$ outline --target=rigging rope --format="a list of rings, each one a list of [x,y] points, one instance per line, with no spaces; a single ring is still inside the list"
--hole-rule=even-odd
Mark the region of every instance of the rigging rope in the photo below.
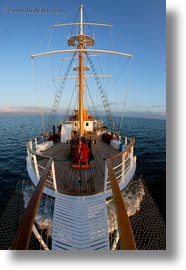
[[[127,96],[128,98],[129,85],[131,82],[131,59],[129,59],[129,63],[128,78],[128,86],[126,90],[126,93],[124,103],[123,113],[121,119],[119,128],[119,132],[121,130],[125,114],[126,106]]]
[[[76,88],[76,81],[74,87],[70,100],[69,105],[68,107],[67,107],[65,119],[67,119],[67,118],[69,114],[70,109],[72,102],[75,92]]]
[[[100,93],[104,108],[108,119],[108,123],[111,130],[114,131],[116,130],[116,127],[114,119],[111,111],[110,108],[107,97],[104,92],[103,89],[103,87],[101,81],[100,82],[99,77],[95,76],[97,75],[96,69],[95,71],[95,67],[93,63],[93,62],[88,54],[89,53],[86,53],[87,57],[88,62],[89,60],[90,66],[92,69],[93,75],[94,73],[96,83]]]
[[[97,114],[94,104],[91,93],[90,89],[87,83],[87,80],[85,80],[85,81],[87,88],[88,92],[92,105],[93,111],[94,109],[94,113],[96,120],[98,118],[97,115]]]
[[[50,113],[48,120],[47,130],[45,131],[50,132],[51,129],[53,125],[54,117],[56,115],[60,100],[61,100],[61,97],[66,83],[67,77],[69,73],[71,68],[74,61],[74,58],[76,54],[76,52],[75,52],[68,66],[64,76],[64,80],[62,80],[61,86],[59,88],[56,93],[53,105],[51,110]]]
[[[69,16],[76,10],[78,10],[79,13],[79,6],[75,6],[74,8],[70,9],[70,11],[56,22],[56,24],[59,24],[62,20],[63,19],[64,19]]]

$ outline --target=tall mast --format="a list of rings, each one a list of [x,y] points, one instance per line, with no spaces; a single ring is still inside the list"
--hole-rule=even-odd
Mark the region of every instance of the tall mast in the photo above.
[[[39,57],[40,56],[49,55],[67,52],[72,53],[79,53],[79,62],[78,66],[73,68],[74,71],[78,72],[79,82],[79,101],[78,99],[79,105],[78,111],[79,129],[79,135],[82,137],[84,134],[84,77],[84,73],[90,69],[84,66],[84,53],[87,57],[89,53],[93,52],[98,53],[103,53],[117,55],[132,58],[134,55],[120,52],[104,50],[98,50],[93,48],[87,49],[88,46],[94,47],[95,39],[91,36],[84,34],[83,25],[91,25],[108,27],[112,27],[112,25],[107,24],[93,23],[83,22],[83,6],[81,3],[80,8],[80,17],[79,22],[75,23],[60,24],[52,25],[52,28],[56,27],[67,26],[79,26],[79,34],[69,37],[68,42],[68,46],[72,46],[76,47],[75,49],[59,50],[52,51],[35,54],[31,55],[31,58]],[[101,94],[106,113],[108,114],[109,120],[113,118],[110,112],[109,106],[105,97],[101,89]],[[51,115],[51,119],[53,119],[53,112],[55,112],[59,102],[59,97],[61,97],[61,91],[60,94],[57,93]],[[97,79],[97,84],[101,85],[100,84]],[[98,76],[94,73],[95,78]],[[66,79],[68,76],[63,77]],[[87,58],[90,59],[90,57]]]
[[[80,51],[79,55],[79,128],[80,128],[79,132],[80,137],[82,137],[84,133],[84,125],[83,120],[84,108],[83,99],[84,95],[83,82],[83,53],[81,50],[85,49],[84,48],[83,39],[83,5],[81,5],[80,8],[80,32],[79,47]]]
[[[83,35],[83,6],[81,3],[80,8],[80,35]]]
[[[84,134],[84,87],[84,71],[88,71],[89,69],[88,67],[84,67],[84,56],[83,56],[85,48],[84,50],[85,45],[86,46],[93,46],[94,44],[94,38],[90,36],[84,34],[83,29],[84,22],[83,21],[83,6],[81,3],[80,8],[80,22],[78,23],[79,25],[79,34],[71,37],[68,40],[68,45],[71,46],[75,46],[78,48],[74,51],[78,52],[77,51],[79,52],[79,66],[74,68],[74,71],[78,71],[79,73],[79,134],[81,138]]]

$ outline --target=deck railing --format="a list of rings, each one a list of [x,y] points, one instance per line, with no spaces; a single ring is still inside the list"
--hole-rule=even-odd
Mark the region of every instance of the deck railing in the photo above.
[[[134,138],[127,138],[126,136],[125,143],[125,149],[119,153],[109,158],[114,173],[117,181],[119,184],[121,181],[125,181],[125,177],[130,168],[133,166],[134,160],[134,152],[133,150],[135,141]],[[105,184],[105,191],[107,191],[111,189],[111,182],[110,177],[108,173],[108,166],[106,161],[105,163],[105,180],[104,178]]]
[[[48,161],[45,169],[41,176],[41,177],[30,200],[24,215],[22,221],[19,226],[18,229],[14,242],[11,249],[16,250],[24,250],[28,249],[29,245],[30,238],[34,223],[34,221],[37,211],[41,198],[43,191],[45,185],[52,166],[53,158],[50,158]]]
[[[135,250],[136,248],[134,237],[130,223],[125,206],[122,194],[119,187],[110,159],[109,159],[105,162],[107,163],[109,178],[110,176],[110,182],[112,191],[116,215],[118,228],[119,234],[117,237],[120,241],[120,249],[123,250]]]
[[[134,138],[129,138],[125,137],[125,149],[117,154],[111,157],[110,159],[116,178],[118,182],[125,181],[125,178],[128,172],[133,165],[134,160],[133,149],[135,141]],[[38,182],[42,173],[45,169],[47,160],[51,157],[42,154],[42,155],[37,152],[37,146],[44,141],[43,137],[35,137],[34,139],[30,140],[27,144],[27,152],[28,158],[38,180]],[[55,170],[54,161],[52,162],[51,171],[47,180],[46,187],[53,190],[57,191],[57,187]],[[111,187],[110,178],[108,174],[108,170],[106,162],[105,162],[104,185],[104,191],[111,191]],[[41,162],[41,160],[45,160],[45,162]]]
[[[122,176],[126,173],[128,169],[131,165],[133,161],[133,149],[134,141],[132,138],[130,142],[124,151],[106,160],[105,162],[107,170],[106,171],[110,183],[109,184],[112,191],[114,204],[117,220],[117,239],[120,239],[120,249],[136,249],[135,241],[127,213],[125,207],[123,198],[119,186],[119,181]],[[27,146],[28,156],[31,161],[33,166],[35,169],[36,176],[38,172],[39,180],[35,190],[31,198],[20,225],[17,232],[15,240],[12,246],[12,249],[19,250],[28,249],[30,237],[34,226],[34,221],[37,211],[38,207],[45,185],[49,185],[47,183],[48,179],[52,172],[55,174],[54,167],[54,159],[50,157],[41,155],[36,153],[38,140],[34,139],[34,140],[28,142]],[[46,165],[42,167],[37,164],[37,159],[40,158],[47,160]],[[122,160],[121,164],[113,167],[114,162],[118,159]],[[54,184],[55,175],[54,175],[52,180]]]
[[[125,149],[121,152],[105,160],[105,192],[110,191],[110,196],[113,196],[111,200],[108,205],[110,211],[109,212],[112,216],[110,224],[112,228],[109,228],[110,234],[110,238],[113,234],[113,239],[111,249],[116,249],[119,241],[120,249],[131,250],[136,249],[136,246],[133,233],[124,203],[123,196],[120,190],[119,186],[121,182],[125,183],[127,173],[131,167],[133,167],[135,159],[133,150],[135,141],[134,138],[129,138],[125,137]]]
[[[27,146],[27,154],[31,167],[33,168],[38,181],[39,181],[40,178],[46,167],[47,161],[52,157],[37,153],[37,145],[43,142],[45,142],[44,141],[43,137],[35,137],[35,138],[28,141]],[[47,178],[46,185],[49,189],[57,191],[56,175],[55,173],[54,158],[51,165],[51,168],[49,174]],[[44,165],[41,165],[41,159],[43,164]],[[40,162],[37,161],[39,161],[40,159]]]

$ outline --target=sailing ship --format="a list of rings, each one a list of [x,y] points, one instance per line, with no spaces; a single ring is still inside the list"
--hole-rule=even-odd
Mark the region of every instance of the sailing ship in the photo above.
[[[93,58],[102,55],[113,55],[130,60],[134,55],[115,51],[95,49],[95,36],[85,34],[85,27],[97,26],[110,27],[112,25],[84,22],[84,7],[80,4],[79,15],[79,22],[53,25],[52,28],[73,26],[78,28],[78,32],[68,38],[68,49],[49,51],[31,55],[32,60],[45,56],[57,55],[67,53],[74,54],[70,59],[70,63],[63,77],[56,77],[52,80],[60,82],[60,86],[56,93],[53,105],[45,128],[40,137],[35,137],[27,142],[27,171],[35,187],[34,192],[25,212],[22,222],[19,228],[12,249],[28,249],[30,236],[32,231],[43,249],[64,250],[82,250],[137,249],[122,194],[134,177],[136,169],[136,157],[134,153],[134,138],[130,138],[121,134],[112,112],[108,97],[102,88],[101,78],[111,76],[97,73]],[[35,223],[37,210],[42,194],[52,199],[53,203],[51,238],[50,248]],[[75,87],[77,91],[76,106],[71,114],[59,122],[54,122],[59,103],[67,81],[75,79]],[[86,105],[86,94],[89,90],[88,85],[88,78],[95,80],[105,113],[106,118],[101,119],[90,113]],[[69,75],[70,70],[74,72],[74,75]],[[90,93],[90,100],[93,100]],[[73,64],[76,60],[77,65]],[[89,74],[91,69],[93,73]]]

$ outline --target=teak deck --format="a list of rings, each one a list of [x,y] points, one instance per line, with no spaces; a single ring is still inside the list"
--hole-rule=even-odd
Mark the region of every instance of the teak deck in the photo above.
[[[57,191],[65,194],[76,195],[89,195],[98,193],[103,192],[104,186],[104,179],[105,163],[104,159],[112,156],[120,152],[116,150],[109,145],[103,142],[100,137],[91,134],[92,139],[96,140],[96,144],[92,144],[92,153],[93,157],[90,161],[90,168],[80,170],[71,168],[72,162],[70,158],[70,144],[62,143],[54,143],[53,147],[52,147],[44,152],[41,152],[45,155],[50,156],[55,158],[54,165],[55,163],[55,168],[57,187]],[[45,160],[38,161],[39,165],[44,165]],[[81,185],[79,181],[80,177],[81,173]]]

